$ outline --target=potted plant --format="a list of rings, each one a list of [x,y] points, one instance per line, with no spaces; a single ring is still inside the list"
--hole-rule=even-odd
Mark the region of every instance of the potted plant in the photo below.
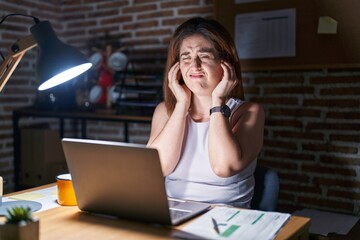
[[[26,208],[21,206],[17,206],[7,210],[8,213],[6,217],[6,221],[0,225],[0,240],[39,240],[39,220],[33,217],[31,209],[28,207]]]

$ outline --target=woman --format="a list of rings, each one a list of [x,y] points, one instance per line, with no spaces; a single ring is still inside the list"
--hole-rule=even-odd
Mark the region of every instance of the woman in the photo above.
[[[179,26],[175,32],[169,46],[164,83],[164,101],[157,106],[154,112],[151,131],[148,146],[158,149],[163,172],[166,177],[166,188],[169,197],[214,203],[219,203],[233,205],[239,207],[249,207],[253,193],[254,181],[253,175],[256,165],[256,159],[262,147],[263,140],[264,114],[262,107],[256,103],[244,101],[239,61],[234,43],[231,36],[224,27],[214,20],[209,20],[201,18],[192,18]]]

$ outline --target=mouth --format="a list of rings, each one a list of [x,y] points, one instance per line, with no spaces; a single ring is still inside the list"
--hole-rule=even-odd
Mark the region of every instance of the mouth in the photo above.
[[[200,78],[204,77],[204,74],[200,73],[194,73],[190,74],[190,77],[193,78]]]

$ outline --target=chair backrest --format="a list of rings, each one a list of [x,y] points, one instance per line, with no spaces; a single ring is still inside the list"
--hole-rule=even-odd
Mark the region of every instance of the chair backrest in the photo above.
[[[277,173],[275,170],[262,166],[257,165],[254,175],[255,181],[254,193],[253,198],[251,204],[251,208],[254,209],[266,211],[276,211],[279,189],[279,178]]]

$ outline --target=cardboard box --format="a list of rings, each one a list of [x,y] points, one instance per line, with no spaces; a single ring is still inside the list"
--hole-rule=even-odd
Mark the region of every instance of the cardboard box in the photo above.
[[[52,130],[42,127],[21,128],[21,146],[20,181],[19,181],[22,186],[33,187],[55,182],[57,174],[68,173],[65,157],[62,148],[60,137],[58,131]]]

